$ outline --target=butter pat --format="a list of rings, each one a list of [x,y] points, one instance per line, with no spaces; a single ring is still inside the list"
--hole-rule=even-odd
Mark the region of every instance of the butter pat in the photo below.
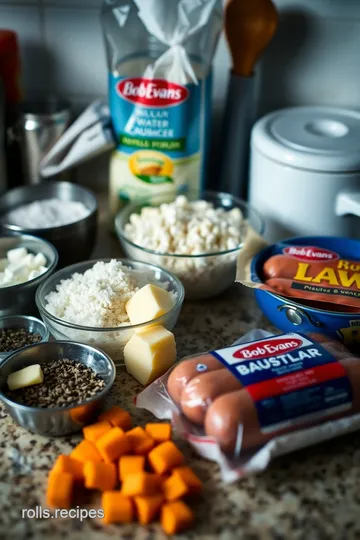
[[[21,388],[38,384],[42,383],[44,379],[44,375],[40,365],[39,364],[35,364],[22,369],[13,373],[8,376],[7,383],[10,390],[16,390]]]
[[[176,359],[176,345],[174,336],[170,331],[159,325],[155,325],[144,329],[134,334],[124,348],[124,354],[126,369],[135,379],[143,385],[147,385],[165,373],[174,363]]]
[[[172,297],[169,292],[157,286],[150,284],[148,284],[135,293],[131,299],[126,303],[126,310],[131,323],[132,324],[139,324],[150,321],[163,315],[172,309],[174,302]]]

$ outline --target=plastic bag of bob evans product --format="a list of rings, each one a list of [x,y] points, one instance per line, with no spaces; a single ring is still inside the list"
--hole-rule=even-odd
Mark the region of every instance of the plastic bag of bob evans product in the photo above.
[[[251,243],[240,251],[237,262],[236,281],[248,287],[265,290],[300,302],[309,306],[328,311],[334,311],[358,313],[360,309],[360,269],[359,242],[355,240],[327,236],[322,237],[306,237],[290,238],[266,247],[264,242],[253,237]]]
[[[147,409],[160,419],[171,419],[174,426],[201,456],[219,463],[223,481],[232,482],[248,474],[264,470],[275,457],[360,429],[360,397],[356,393],[360,385],[360,359],[354,356],[340,343],[320,334],[294,334],[273,335],[262,330],[253,330],[227,348],[183,359],[166,374],[144,389],[136,398],[137,407]]]
[[[103,0],[102,18],[109,72],[109,93],[110,109],[118,146],[112,157],[110,168],[110,207],[113,216],[123,203],[133,199],[146,198],[165,192],[175,193],[183,188],[201,189],[207,155],[211,106],[211,67],[214,53],[222,25],[222,0]]]

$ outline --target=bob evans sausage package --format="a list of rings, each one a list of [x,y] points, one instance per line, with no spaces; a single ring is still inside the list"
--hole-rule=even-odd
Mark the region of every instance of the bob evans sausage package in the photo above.
[[[237,266],[237,281],[247,286],[266,290],[289,298],[303,300],[311,305],[318,304],[320,309],[356,312],[360,311],[360,243],[355,240],[331,237],[303,237],[290,239],[267,247],[256,254],[252,253],[240,253]]]
[[[103,0],[102,18],[109,72],[109,96],[110,110],[117,141],[117,148],[112,157],[110,168],[110,205],[113,216],[122,204],[136,198],[149,198],[162,192],[175,192],[183,187],[197,190],[202,187],[209,142],[209,124],[211,112],[211,68],[213,57],[222,25],[222,1],[217,0]]]
[[[176,428],[202,456],[220,463],[223,480],[230,483],[247,474],[264,470],[275,457],[360,429],[360,358],[356,358],[340,343],[320,334],[296,334],[272,335],[262,330],[253,330],[230,347],[184,359],[175,365],[170,371],[143,390],[136,398],[136,406],[149,410],[160,419],[171,419]]]

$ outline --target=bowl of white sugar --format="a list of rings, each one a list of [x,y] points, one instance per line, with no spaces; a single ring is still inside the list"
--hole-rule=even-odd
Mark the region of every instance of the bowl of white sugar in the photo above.
[[[57,272],[42,284],[36,295],[36,303],[42,318],[52,335],[59,340],[69,340],[85,343],[101,349],[109,355],[117,366],[123,364],[123,351],[126,344],[136,331],[150,325],[159,324],[171,331],[178,319],[184,298],[184,289],[180,281],[170,273],[156,266],[140,262],[123,259],[102,259],[94,261],[88,261],[72,265]],[[126,311],[126,304],[138,290],[148,284],[152,284],[163,288],[169,292],[173,301],[171,309],[156,319],[132,326]]]
[[[9,191],[0,197],[0,228],[4,233],[13,232],[35,235],[51,242],[58,251],[60,268],[90,258],[96,241],[98,207],[96,197],[88,190],[80,186],[67,182],[47,182],[36,185],[20,187]]]

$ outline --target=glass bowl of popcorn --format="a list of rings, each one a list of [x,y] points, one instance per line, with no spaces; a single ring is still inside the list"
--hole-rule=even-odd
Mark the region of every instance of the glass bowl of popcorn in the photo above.
[[[167,192],[128,204],[117,214],[115,221],[116,232],[125,253],[129,258],[161,266],[176,275],[183,283],[187,299],[201,299],[213,297],[225,291],[235,280],[237,257],[245,242],[250,230],[260,237],[264,231],[264,221],[256,210],[243,201],[229,194],[209,191],[203,192],[188,192],[178,195]]]

